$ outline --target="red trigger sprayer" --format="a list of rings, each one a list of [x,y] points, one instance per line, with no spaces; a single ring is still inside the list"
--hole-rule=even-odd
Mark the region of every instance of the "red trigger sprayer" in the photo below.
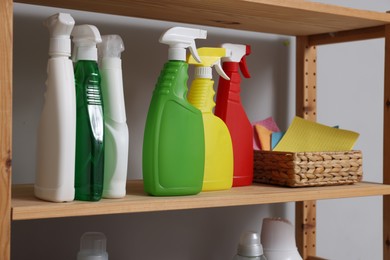
[[[239,71],[239,67],[244,77],[249,78],[250,76],[247,66],[245,57],[251,53],[250,45],[232,44],[226,43],[221,45],[222,48],[229,49],[232,54],[228,57],[222,58],[223,63],[222,68],[230,79],[229,81],[221,77],[219,79],[218,90],[216,100],[215,115],[221,118],[226,124],[230,132],[233,146],[234,167],[233,180],[233,187],[251,185],[253,178],[253,133],[252,126],[246,114],[241,102],[240,95],[240,87],[241,77]]]

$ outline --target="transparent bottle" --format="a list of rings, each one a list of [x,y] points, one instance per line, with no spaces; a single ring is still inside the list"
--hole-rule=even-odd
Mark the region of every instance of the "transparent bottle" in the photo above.
[[[104,234],[105,233],[97,232],[87,232],[82,235],[82,236],[80,240],[80,250],[77,255],[77,260],[108,260],[108,254],[106,250],[106,246],[107,240]]]
[[[238,243],[237,254],[234,256],[233,260],[267,260],[263,253],[263,249],[261,244],[260,243],[259,235],[255,232],[246,232],[241,235],[241,236],[239,244]]]

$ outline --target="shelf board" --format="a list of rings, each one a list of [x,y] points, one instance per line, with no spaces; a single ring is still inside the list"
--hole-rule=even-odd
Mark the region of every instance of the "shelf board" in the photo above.
[[[234,188],[225,191],[203,192],[197,195],[191,196],[163,197],[154,197],[146,195],[143,190],[143,185],[142,181],[128,181],[126,198],[120,199],[104,199],[98,202],[82,202],[78,201],[63,203],[55,203],[42,201],[34,197],[33,192],[33,185],[14,185],[12,191],[12,220],[42,219],[47,218],[68,217],[98,215],[144,212],[206,208],[277,203],[300,201],[342,198],[367,196],[386,195],[390,195],[390,185],[363,182],[350,185],[333,186],[323,187],[289,188],[257,184],[251,186]]]
[[[330,5],[303,1],[291,0],[228,0],[224,1],[214,0],[203,1],[181,0],[179,5],[177,1],[167,0],[105,0],[100,1],[90,0],[81,1],[77,0],[15,0],[15,2],[96,12],[143,18],[212,26],[236,29],[297,36],[298,35],[310,35],[343,31],[384,25],[390,23],[390,14],[370,11],[366,11]]]

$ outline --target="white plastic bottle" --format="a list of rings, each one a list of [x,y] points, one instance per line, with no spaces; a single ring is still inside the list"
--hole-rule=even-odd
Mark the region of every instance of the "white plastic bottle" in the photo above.
[[[47,66],[47,75],[45,101],[39,124],[37,145],[36,178],[34,189],[35,196],[41,199],[56,202],[73,201],[75,193],[74,186],[75,150],[76,118],[75,85],[73,67],[72,61],[69,58],[71,54],[71,44],[70,35],[75,23],[74,19],[69,14],[63,13],[59,13],[48,18],[45,23],[49,30],[50,36],[49,58]]]
[[[263,220],[261,234],[261,240],[264,247],[264,253],[268,260],[302,260],[302,257],[300,256],[296,246],[295,235],[295,229],[291,222],[286,219],[280,218],[264,218]]]
[[[82,236],[80,240],[80,250],[77,255],[77,260],[108,260],[108,254],[106,250],[106,246],[107,240],[104,234],[105,233],[97,232],[87,232],[82,235]]]
[[[241,236],[239,244],[237,249],[237,253],[233,259],[234,260],[267,260],[265,256],[263,254],[263,249],[259,239],[259,235],[255,232],[246,232],[241,235]]]
[[[128,156],[129,140],[128,127],[126,121],[126,115],[123,88],[121,54],[124,50],[124,45],[120,35],[106,35],[102,37],[102,42],[98,44],[99,57],[100,63],[100,69],[102,80],[101,86],[104,106],[105,136],[105,150],[103,198],[123,198],[126,194],[126,186],[127,176]]]

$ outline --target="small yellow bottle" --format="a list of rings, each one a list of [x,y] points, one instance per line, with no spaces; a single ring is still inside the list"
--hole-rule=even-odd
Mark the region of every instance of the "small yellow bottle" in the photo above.
[[[215,66],[217,73],[229,81],[229,78],[222,69],[221,64],[221,58],[226,56],[227,49],[222,48],[199,48],[198,53],[202,62],[198,63],[191,54],[187,63],[195,65],[195,76],[190,88],[188,96],[188,101],[202,112],[204,128],[205,146],[205,158],[204,177],[202,191],[206,191],[230,189],[232,187],[233,173],[233,156],[232,143],[229,131],[225,123],[218,117],[213,114],[213,109],[215,105],[214,98],[215,93],[213,88],[214,82],[212,79],[212,67]]]

